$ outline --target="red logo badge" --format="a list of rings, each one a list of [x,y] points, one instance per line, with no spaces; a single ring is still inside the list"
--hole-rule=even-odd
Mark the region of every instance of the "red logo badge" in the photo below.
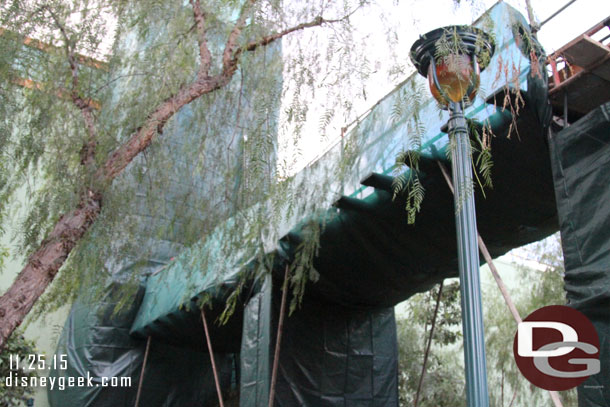
[[[566,306],[554,305],[541,308],[533,312],[518,326],[513,345],[514,356],[518,367],[522,374],[533,384],[546,390],[561,391],[573,388],[585,381],[588,377],[600,372],[599,351],[599,338],[593,325],[585,315],[578,311]]]

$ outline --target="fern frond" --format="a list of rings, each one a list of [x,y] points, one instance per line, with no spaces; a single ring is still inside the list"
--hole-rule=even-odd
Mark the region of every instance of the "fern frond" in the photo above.
[[[420,211],[422,202],[424,198],[425,190],[423,186],[420,181],[419,176],[415,172],[411,172],[411,180],[409,192],[406,202],[405,208],[407,212],[407,219],[409,224],[414,224],[417,213]]]

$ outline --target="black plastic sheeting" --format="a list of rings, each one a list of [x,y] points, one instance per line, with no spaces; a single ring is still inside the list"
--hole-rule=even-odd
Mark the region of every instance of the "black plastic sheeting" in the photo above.
[[[558,211],[565,265],[565,286],[569,305],[582,312],[592,321],[599,335],[601,372],[591,377],[578,388],[579,407],[605,407],[610,405],[610,102],[607,102],[567,128],[551,136],[550,141]]]
[[[355,309],[317,301],[305,305],[297,317],[286,319],[279,368],[282,373],[278,378],[275,404],[280,407],[299,406],[349,407],[365,406],[370,407],[398,407],[398,381],[396,327],[393,307],[385,308]],[[276,310],[280,301],[275,301]]]
[[[52,406],[71,407],[102,407],[133,406],[135,402],[147,341],[133,338],[128,334],[142,297],[142,289],[137,293],[128,309],[116,314],[113,292],[122,284],[115,276],[105,287],[105,295],[92,304],[88,295],[82,295],[73,306],[59,341],[56,354],[67,355],[67,369],[51,370],[50,377],[63,377],[66,384],[69,377],[91,379],[94,386],[56,388],[47,393]],[[180,406],[211,405],[217,399],[209,354],[152,340],[140,398],[140,406],[157,406],[161,407]],[[222,387],[227,391],[236,384],[232,374],[236,361],[234,354],[216,353],[216,362],[221,375]],[[124,378],[129,378],[130,382],[118,387],[104,386],[104,378]]]
[[[275,399],[275,407],[299,406],[338,407],[398,407],[398,390],[397,345],[396,326],[393,307],[362,309],[342,306],[310,297],[301,308],[285,319],[282,335]],[[241,355],[241,382],[240,407],[259,407],[268,404],[271,368],[280,311],[281,297],[280,282],[267,279],[260,292],[254,296],[248,305],[244,322],[244,337]]]
[[[272,358],[272,344],[275,344],[275,337],[271,338],[273,334],[272,325],[272,279],[268,275],[258,293],[252,296],[245,309],[243,323],[243,333],[240,357],[240,407],[254,407],[267,405],[269,398]]]
[[[392,200],[391,192],[378,190],[354,207],[344,206],[329,209],[325,216],[309,220],[325,226],[314,265],[320,276],[318,283],[309,285],[302,307],[285,321],[275,406],[392,407],[398,406],[396,334],[393,305],[458,273],[453,198],[435,161],[428,159],[421,162],[422,183],[426,189],[426,197],[415,225],[407,225],[404,208],[405,196]],[[547,97],[546,78],[528,75],[528,85],[522,96],[525,102],[516,123],[519,135],[509,139],[507,134],[511,118],[508,112],[500,113],[493,124],[494,176],[495,188],[484,198],[478,191],[476,197],[479,229],[494,257],[516,247],[542,238],[557,230],[553,183],[545,135],[550,113]],[[111,300],[93,305],[81,300],[74,307],[57,352],[70,355],[70,368],[53,374],[77,376],[90,371],[97,376],[132,376],[132,387],[115,395],[113,389],[79,388],[50,395],[54,406],[133,406],[146,339],[130,338],[127,334],[141,299],[135,298],[131,308],[118,318],[107,315],[115,307]],[[192,310],[175,320],[173,328],[168,324],[155,326],[140,406],[187,406],[206,405],[215,395],[200,320]],[[283,267],[276,267],[272,278],[262,284],[245,307],[243,317],[235,316],[237,330],[212,337],[214,346],[232,344],[218,360],[223,376],[223,389],[229,389],[236,382],[241,383],[240,407],[258,407],[267,404],[271,369],[271,361],[278,321],[280,293],[278,281],[283,277]],[[296,227],[278,244],[274,259],[290,261],[307,231],[305,220],[302,228]],[[236,362],[235,343],[240,344],[239,374],[231,373]],[[113,285],[125,270],[112,268]],[[166,259],[178,253],[172,250]]]

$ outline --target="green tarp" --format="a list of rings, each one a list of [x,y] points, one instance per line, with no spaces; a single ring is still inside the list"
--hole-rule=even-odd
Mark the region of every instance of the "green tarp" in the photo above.
[[[283,276],[283,264],[292,260],[312,225],[323,226],[314,266],[320,280],[308,285],[303,305],[286,322],[277,391],[277,406],[345,406],[396,407],[396,334],[392,305],[457,273],[453,198],[434,160],[446,161],[444,153],[449,137],[439,129],[448,119],[430,100],[422,107],[421,118],[427,128],[422,144],[421,179],[427,194],[415,226],[407,224],[404,195],[392,201],[392,193],[380,185],[370,189],[361,183],[371,172],[387,177],[393,174],[396,155],[408,145],[406,136],[414,123],[390,120],[393,107],[410,88],[422,85],[423,79],[414,76],[377,104],[346,138],[346,145],[339,144],[292,179],[286,190],[303,201],[292,215],[274,213],[272,205],[264,201],[240,212],[240,216],[221,221],[202,241],[181,252],[173,262],[164,257],[165,269],[156,268],[148,279],[141,305],[134,299],[130,313],[133,348],[125,347],[90,359],[87,352],[75,353],[70,363],[121,368],[121,354],[137,353],[133,360],[141,360],[146,338],[151,336],[156,347],[152,348],[149,368],[162,376],[173,374],[170,349],[177,349],[176,358],[198,364],[184,386],[185,393],[209,378],[201,319],[194,309],[195,301],[205,295],[218,301],[208,320],[214,321],[226,293],[235,283],[238,273],[255,269],[265,255],[276,267],[266,281],[247,286],[229,326],[222,328],[213,323],[212,340],[228,370],[235,353],[240,353],[238,374],[225,374],[224,387],[228,389],[233,381],[241,383],[241,407],[258,407],[266,403],[270,373],[270,361],[278,318],[279,282]],[[497,55],[480,80],[488,92],[501,91],[506,83],[494,80],[503,67],[497,62],[511,63],[519,75],[505,80],[519,82],[525,103],[516,122],[519,135],[507,138],[512,116],[479,97],[467,114],[471,119],[489,122],[494,132],[494,189],[476,194],[479,229],[494,257],[515,247],[543,238],[557,229],[553,184],[545,135],[550,115],[545,77],[531,74],[529,54],[514,43],[515,24],[526,24],[524,18],[504,3],[498,3],[488,14],[496,23]],[[193,392],[191,401],[177,398],[181,387],[161,388],[162,381],[147,376],[144,380],[150,402],[146,406],[198,405],[214,386]],[[248,218],[262,215],[284,220],[261,238],[256,247],[239,246],[237,230],[248,234]],[[127,341],[126,320],[91,343],[91,348],[103,348],[102,344]],[[104,321],[74,319],[82,322],[69,325],[63,336],[91,336]],[[85,391],[72,396],[84,405],[105,406],[114,399],[108,395]],[[176,139],[191,137],[193,112],[176,117]],[[54,406],[64,406],[67,399],[58,396]],[[128,400],[118,400],[114,405],[131,405]],[[90,312],[106,311],[105,307],[92,307]],[[318,197],[316,206],[308,201],[313,195]],[[348,174],[339,182],[336,177],[339,173]],[[123,270],[122,266],[115,269],[117,277]]]
[[[597,330],[601,347],[600,352],[601,372],[591,377],[578,388],[579,407],[605,407],[610,405],[610,101],[588,114],[567,128],[550,137],[552,160],[565,266],[565,286],[567,293],[568,304],[588,316]]]
[[[449,116],[438,109],[432,98],[422,104],[419,119],[425,129],[422,137],[421,156],[422,182],[426,190],[426,197],[415,225],[406,224],[405,195],[392,200],[392,189],[372,188],[361,183],[371,173],[394,176],[397,155],[408,147],[415,128],[412,118],[392,119],[392,110],[425,84],[425,80],[415,74],[376,104],[346,136],[344,142],[335,145],[319,159],[287,181],[283,189],[287,195],[301,198],[296,208],[278,210],[269,202],[261,202],[221,224],[199,242],[182,253],[164,270],[148,279],[145,297],[132,328],[132,334],[144,336],[170,337],[184,329],[188,333],[192,320],[183,318],[182,304],[187,304],[202,294],[218,295],[218,289],[235,281],[234,277],[255,259],[260,248],[276,259],[290,260],[307,234],[312,223],[323,228],[319,255],[314,267],[321,273],[319,281],[307,288],[321,296],[346,305],[390,306],[428,288],[445,277],[457,275],[457,264],[452,196],[434,160],[439,159],[447,164],[445,150],[448,144],[448,135],[440,130]],[[495,135],[492,139],[494,189],[476,196],[480,231],[488,243],[492,255],[500,255],[515,247],[540,239],[555,231],[557,227],[552,178],[545,135],[551,112],[547,97],[547,77],[531,73],[541,71],[541,66],[532,71],[529,51],[522,49],[515,39],[519,27],[527,27],[526,19],[507,4],[500,2],[490,9],[476,24],[485,28],[492,25],[497,48],[490,65],[481,75],[481,86],[489,96],[517,83],[526,103],[516,123],[516,133],[508,140],[508,131],[512,118],[510,113],[485,100],[482,92],[466,112],[467,118],[489,123]],[[248,218],[259,219],[260,212],[264,218],[277,219],[256,247],[239,247],[239,233],[246,235],[249,229]],[[509,67],[512,76],[505,78],[502,70]]]
[[[113,313],[116,304],[113,293],[122,283],[116,279],[109,279],[103,298],[95,298],[94,305],[87,294],[82,295],[72,308],[57,347],[57,354],[66,355],[69,362],[66,369],[51,370],[50,376],[63,377],[67,384],[68,378],[91,377],[93,385],[56,388],[48,393],[49,400],[52,406],[71,407],[104,407],[133,406],[136,398],[147,341],[131,337],[129,330],[142,297],[142,289],[134,296],[132,304],[118,315]],[[147,366],[141,392],[140,406],[193,406],[210,405],[217,398],[208,354],[183,347],[176,347],[166,343],[151,341]],[[235,359],[233,354],[216,354],[216,359],[224,389],[235,387],[232,376]],[[118,379],[117,386],[104,386],[104,379]],[[148,267],[157,267],[156,263]]]

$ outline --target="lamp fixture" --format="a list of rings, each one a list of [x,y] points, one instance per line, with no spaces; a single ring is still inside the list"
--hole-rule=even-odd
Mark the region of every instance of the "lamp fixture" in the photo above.
[[[494,45],[491,37],[480,29],[468,26],[450,26],[431,31],[418,39],[411,48],[410,56],[419,73],[427,79],[433,96],[443,109],[448,109],[450,114],[448,125],[449,137],[454,138],[451,149],[457,246],[457,252],[460,281],[467,403],[468,407],[489,407],[481,294],[480,290],[478,240],[471,162],[472,156],[464,109],[472,104],[478,90],[480,81],[479,74],[488,64],[494,50]]]
[[[479,76],[480,72],[485,69],[494,50],[494,43],[490,36],[476,27],[455,25],[436,29],[420,37],[413,45],[410,52],[411,59],[420,74],[428,79],[431,92],[434,97],[445,110],[452,103],[463,102],[465,107],[470,105],[478,90],[480,80]]]

